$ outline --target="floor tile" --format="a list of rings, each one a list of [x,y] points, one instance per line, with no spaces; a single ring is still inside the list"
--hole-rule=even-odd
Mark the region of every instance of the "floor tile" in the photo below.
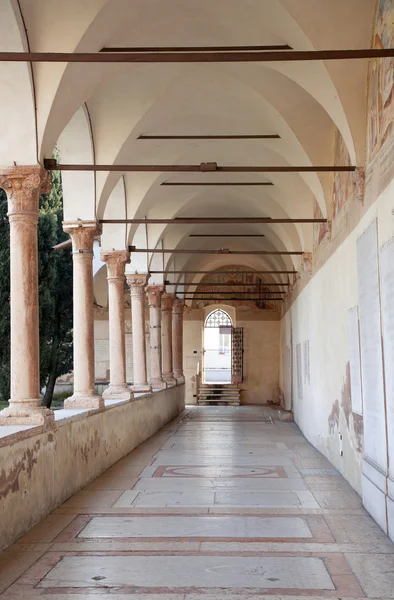
[[[298,517],[281,518],[265,517],[254,517],[184,516],[155,517],[96,517],[91,520],[78,536],[82,538],[131,538],[135,537],[142,538],[178,537],[186,538],[308,538],[313,536],[305,520]]]
[[[61,560],[40,583],[38,587],[74,587],[129,586],[147,588],[188,588],[192,587],[205,588],[242,588],[246,582],[250,588],[276,589],[325,590],[335,590],[334,585],[322,559],[306,557],[244,557],[181,556],[171,557],[119,556],[113,557],[90,556],[86,557],[66,557]]]

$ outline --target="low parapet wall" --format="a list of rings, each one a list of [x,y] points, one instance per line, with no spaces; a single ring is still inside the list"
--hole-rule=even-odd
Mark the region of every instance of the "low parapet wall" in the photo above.
[[[4,549],[72,495],[163,427],[184,410],[184,384],[153,393],[140,395],[130,401],[107,401],[104,409],[92,411],[84,410],[56,410],[56,428],[45,432],[41,427],[18,426],[20,427],[0,426],[0,550]]]

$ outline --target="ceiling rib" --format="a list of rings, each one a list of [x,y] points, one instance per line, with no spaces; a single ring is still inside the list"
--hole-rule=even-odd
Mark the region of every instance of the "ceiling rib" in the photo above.
[[[243,51],[218,51],[214,52],[196,51],[180,52],[174,51],[160,52],[118,52],[76,53],[46,52],[0,52],[0,62],[33,62],[88,63],[192,63],[251,62],[288,62],[311,61],[375,59],[394,57],[394,48],[373,49],[372,48],[359,49],[317,50],[307,51],[257,51],[253,50]]]

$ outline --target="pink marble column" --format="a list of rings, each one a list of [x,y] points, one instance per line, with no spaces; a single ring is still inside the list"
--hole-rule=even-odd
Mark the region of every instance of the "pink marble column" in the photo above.
[[[126,382],[126,359],[125,336],[124,294],[125,272],[125,265],[130,262],[130,255],[127,250],[119,251],[101,252],[101,259],[107,266],[108,293],[109,303],[109,333],[110,355],[110,386],[103,393],[103,398],[114,399],[122,399],[126,400],[131,399],[133,395]]]
[[[8,200],[8,213],[10,224],[10,277],[11,287],[10,298],[11,320],[11,385],[9,407],[0,412],[0,425],[39,425],[52,426],[54,419],[53,411],[41,407],[40,392],[39,347],[38,274],[38,251],[37,228],[39,212],[39,194],[50,190],[50,177],[40,166],[30,167],[10,167],[0,172],[0,187],[6,192]],[[8,344],[8,340],[2,340],[3,344]]]
[[[184,301],[180,299],[176,298],[173,303],[172,320],[172,339],[173,361],[173,368],[174,376],[178,384],[185,384],[185,379],[183,369],[183,323]]]
[[[146,274],[126,274],[127,282],[130,288],[131,300],[132,334],[133,360],[133,376],[134,382],[132,388],[133,392],[141,393],[144,392],[150,392],[152,388],[147,381],[146,354],[145,329],[145,289],[148,277]]]
[[[162,373],[161,337],[161,297],[164,290],[163,286],[148,286],[147,290],[150,313],[150,341],[151,363],[151,376],[149,382],[153,389],[164,389],[167,387],[167,383],[163,380]]]
[[[63,223],[64,231],[71,235],[73,250],[73,312],[74,392],[72,396],[65,400],[64,408],[104,408],[104,399],[97,395],[95,388],[94,333],[94,301],[92,260],[93,262],[93,245],[95,237],[102,232],[96,221],[77,221]]]
[[[176,385],[177,381],[174,377],[173,370],[172,334],[172,309],[175,296],[174,294],[164,293],[161,300],[162,322],[162,356],[163,378],[169,386]]]

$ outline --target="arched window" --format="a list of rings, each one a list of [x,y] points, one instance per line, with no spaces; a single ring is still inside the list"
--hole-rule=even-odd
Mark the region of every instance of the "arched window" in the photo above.
[[[208,328],[232,327],[232,321],[230,315],[221,309],[217,309],[209,314],[205,322],[205,327]]]

